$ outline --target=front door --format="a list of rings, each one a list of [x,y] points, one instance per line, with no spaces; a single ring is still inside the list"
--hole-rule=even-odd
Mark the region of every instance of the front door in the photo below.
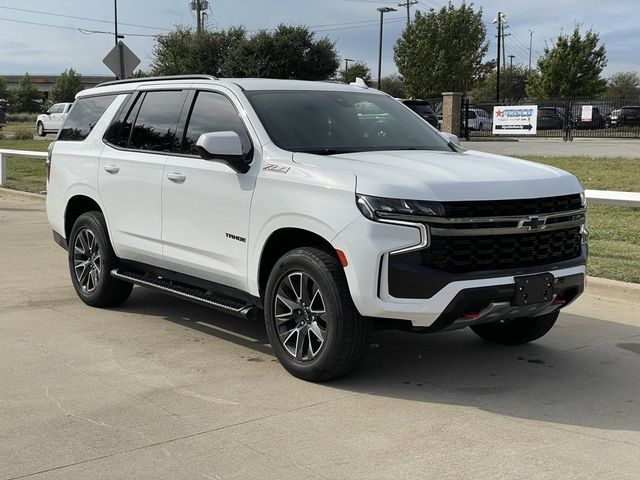
[[[246,289],[247,240],[249,233],[250,207],[258,169],[257,154],[254,150],[253,167],[245,174],[239,174],[223,162],[202,160],[194,146],[202,133],[222,131],[233,131],[239,134],[245,154],[253,150],[251,140],[230,93],[226,94],[218,91],[203,90],[196,92],[187,120],[181,156],[169,156],[165,164],[162,182],[162,209],[163,213],[162,230],[163,255],[167,268],[186,274],[241,289]]]

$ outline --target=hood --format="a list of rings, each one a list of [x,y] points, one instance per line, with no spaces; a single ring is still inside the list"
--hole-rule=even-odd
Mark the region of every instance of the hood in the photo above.
[[[374,151],[325,156],[300,153],[294,154],[294,162],[315,166],[322,169],[335,169],[355,175],[357,179],[357,193],[383,197],[447,201],[512,199],[519,198],[537,198],[578,193],[583,190],[577,179],[565,171],[543,164],[470,150],[462,152],[418,151]]]

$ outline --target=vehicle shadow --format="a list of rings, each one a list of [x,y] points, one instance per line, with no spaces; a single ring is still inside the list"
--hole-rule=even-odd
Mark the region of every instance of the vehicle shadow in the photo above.
[[[345,378],[322,384],[322,388],[332,388],[411,401],[472,407],[482,410],[523,419],[612,430],[640,431],[640,328],[622,324],[563,314],[553,331],[541,341],[527,345],[510,347],[492,345],[481,340],[469,330],[428,335],[422,335],[396,331],[374,332],[372,346],[364,365],[356,372]],[[156,316],[269,356],[273,356],[262,321],[243,320],[155,292],[137,288],[131,300],[119,310]]]

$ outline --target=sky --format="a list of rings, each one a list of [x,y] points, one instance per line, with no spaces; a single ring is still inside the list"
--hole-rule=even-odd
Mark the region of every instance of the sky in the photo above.
[[[82,74],[110,74],[101,61],[114,44],[113,27],[113,1],[105,0],[0,0],[0,74],[57,74],[70,67]],[[619,71],[640,71],[640,0],[476,0],[474,6],[483,9],[483,17],[491,43],[487,59],[495,58],[495,27],[491,24],[498,11],[505,12],[509,25],[505,55],[515,55],[514,63],[528,64],[530,30],[533,30],[533,64],[543,51],[546,43],[551,43],[561,32],[570,33],[577,22],[599,32],[608,54],[608,64],[603,74],[606,78]],[[396,73],[393,57],[393,46],[406,23],[406,8],[396,7],[400,0],[211,0],[208,21],[209,28],[221,29],[243,24],[249,31],[276,27],[279,23],[308,25],[320,36],[326,36],[334,42],[340,56],[367,62],[373,73],[377,71],[379,15],[376,9],[381,6],[394,6],[399,10],[385,15],[382,75]],[[151,62],[155,34],[166,32],[178,25],[195,25],[195,18],[190,11],[188,0],[118,0],[119,32],[126,34],[125,42],[142,61],[140,67],[146,70]],[[422,0],[411,9],[425,10],[443,7],[447,0]],[[457,6],[462,0],[452,0]]]

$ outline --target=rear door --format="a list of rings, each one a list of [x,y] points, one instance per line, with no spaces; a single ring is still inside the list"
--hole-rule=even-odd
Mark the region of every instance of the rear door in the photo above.
[[[162,224],[163,255],[167,268],[189,275],[241,289],[246,289],[247,247],[251,201],[259,169],[257,157],[260,153],[255,151],[248,130],[240,116],[241,105],[231,92],[219,86],[219,90],[208,89],[195,92],[194,100],[187,111],[185,131],[181,155],[170,155],[165,165],[162,186],[163,219]],[[246,174],[240,174],[223,162],[203,160],[198,154],[195,145],[201,134],[222,131],[235,131],[240,137],[244,153],[253,153],[253,165]]]
[[[161,185],[164,166],[168,153],[179,149],[178,122],[186,95],[186,89],[170,90],[153,90],[138,92],[125,105],[105,136],[106,145],[100,158],[98,177],[99,190],[105,209],[114,248],[120,257],[162,267],[161,226]]]

